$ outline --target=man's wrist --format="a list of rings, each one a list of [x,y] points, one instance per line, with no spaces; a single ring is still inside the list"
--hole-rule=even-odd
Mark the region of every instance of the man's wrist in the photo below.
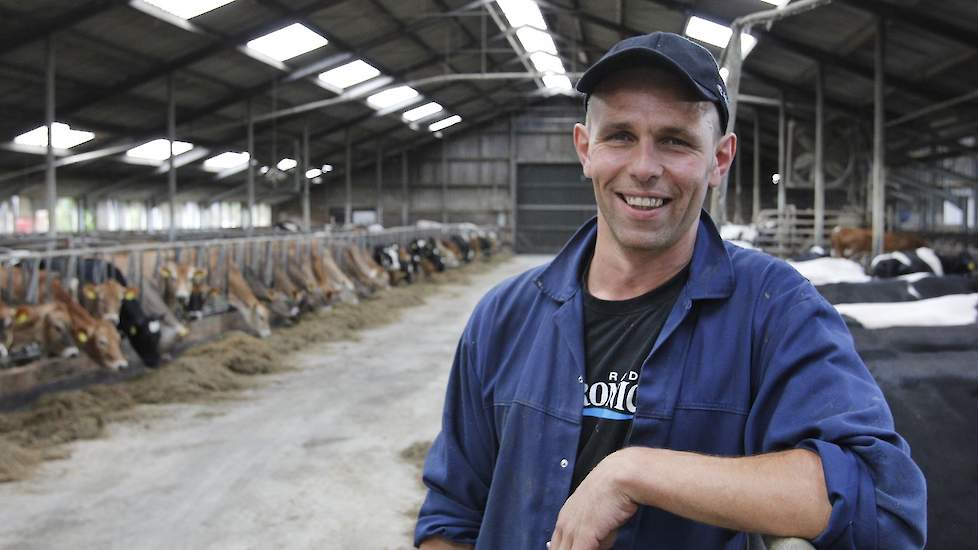
[[[655,506],[654,499],[655,491],[647,485],[650,479],[654,479],[658,476],[643,475],[654,464],[661,449],[641,447],[625,447],[608,456],[610,460],[607,466],[611,469],[613,485],[618,492],[636,504]]]

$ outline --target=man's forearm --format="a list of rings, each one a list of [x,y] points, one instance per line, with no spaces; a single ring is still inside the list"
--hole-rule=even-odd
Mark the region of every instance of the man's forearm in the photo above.
[[[827,527],[831,509],[827,495],[821,461],[816,453],[800,449],[748,457],[728,458],[659,449],[633,447],[622,450],[609,457],[614,462],[604,465],[615,468],[623,492],[637,503],[656,507],[690,519],[735,530],[813,539]]]
[[[419,550],[470,550],[474,547],[468,544],[464,544],[452,542],[440,537],[433,537],[423,540],[419,546]]]

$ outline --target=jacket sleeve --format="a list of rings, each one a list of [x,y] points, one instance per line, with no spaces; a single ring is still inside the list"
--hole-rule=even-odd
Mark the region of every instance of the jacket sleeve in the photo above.
[[[910,455],[909,445],[895,431],[891,413],[881,391],[856,352],[845,322],[806,280],[783,291],[766,291],[759,301],[755,316],[753,389],[755,396],[748,420],[745,445],[749,455],[792,448],[804,448],[817,453],[821,459],[832,510],[827,528],[811,543],[817,548],[860,549],[923,548],[926,537],[926,482]]]
[[[415,532],[415,546],[430,537],[438,536],[455,542],[474,544],[478,535],[489,490],[495,453],[495,436],[492,428],[491,407],[486,407],[471,320],[457,348],[448,383],[442,419],[442,430],[433,443],[425,463],[423,480],[429,491],[420,510]]]

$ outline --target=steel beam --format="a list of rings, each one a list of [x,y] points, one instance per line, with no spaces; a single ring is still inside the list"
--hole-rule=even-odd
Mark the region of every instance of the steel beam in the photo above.
[[[819,246],[823,245],[825,205],[824,156],[824,71],[821,63],[817,63],[815,74],[816,101],[815,106],[815,128],[814,163],[813,167],[814,177],[814,245]]]
[[[168,169],[167,174],[169,201],[170,209],[169,240],[173,242],[176,238],[176,206],[177,180],[176,163],[174,153],[174,142],[176,138],[176,109],[174,75],[170,73],[167,78],[167,101],[168,105],[167,114],[167,132],[169,144]]]
[[[873,231],[872,246],[872,252],[874,257],[882,253],[884,245],[885,220],[884,216],[885,198],[885,144],[884,93],[885,81],[884,68],[885,58],[886,20],[880,17],[877,22],[877,28],[874,57],[875,66],[874,83],[874,131],[872,177],[872,227]]]
[[[46,42],[46,79],[45,114],[47,133],[45,180],[46,184],[46,201],[48,213],[48,235],[51,240],[50,244],[52,247],[57,233],[56,224],[57,188],[55,158],[53,140],[53,125],[55,121],[55,81],[56,77],[55,70],[56,61],[55,40],[54,35],[48,35]]]

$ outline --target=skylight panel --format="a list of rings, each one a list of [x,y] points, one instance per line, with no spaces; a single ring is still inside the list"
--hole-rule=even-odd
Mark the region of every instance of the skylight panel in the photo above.
[[[414,108],[403,113],[403,118],[409,122],[413,122],[429,116],[443,110],[442,106],[436,102],[429,102],[427,104]]]
[[[542,52],[535,52],[530,55],[530,60],[538,72],[558,73],[565,73],[565,71],[561,60],[556,56]]]
[[[458,115],[455,115],[442,120],[441,120],[429,125],[429,131],[434,132],[441,130],[461,122],[462,118]]]
[[[710,44],[722,48],[726,48],[732,33],[732,28],[709,21],[696,16],[692,16],[687,23],[685,34],[690,37]],[[757,40],[752,36],[746,33],[741,33],[741,46],[742,56],[746,57],[756,44]]]
[[[276,164],[276,168],[281,171],[286,171],[290,170],[296,166],[297,166],[297,161],[293,159],[289,158],[283,158]]]
[[[328,84],[341,90],[369,80],[380,75],[380,71],[366,62],[358,59],[352,62],[319,74],[319,79]]]
[[[497,0],[497,4],[504,14],[512,28],[518,28],[527,25],[535,27],[542,30],[548,30],[539,7],[534,0]]]
[[[183,19],[190,19],[230,3],[234,0],[143,0],[145,3],[150,4]]]
[[[169,140],[161,138],[143,144],[128,150],[125,154],[127,157],[155,161],[163,161],[169,159],[170,153],[170,149]],[[178,156],[194,148],[193,144],[187,142],[177,141],[173,141],[173,152],[174,156]]]
[[[542,51],[553,55],[557,54],[556,46],[552,37],[549,33],[530,27],[521,27],[516,32],[517,37],[525,50],[528,52]]]
[[[313,168],[308,170],[305,174],[306,178],[308,179],[312,179],[318,177],[322,174],[322,170],[318,168]]]
[[[251,156],[246,152],[237,152],[227,151],[204,161],[203,165],[205,169],[215,171],[221,171],[240,166],[246,164]]]
[[[420,95],[416,90],[408,86],[397,86],[369,96],[366,101],[370,106],[378,110],[387,108],[402,103],[406,102]]]
[[[542,79],[545,85],[549,88],[560,90],[572,90],[573,88],[570,80],[565,74],[557,74],[553,75],[545,75]]]
[[[54,122],[52,126],[52,133],[53,137],[52,142],[54,148],[63,149],[67,149],[89,141],[94,138],[95,134],[90,132],[71,129],[66,123]],[[47,147],[48,143],[46,124],[15,137],[13,141],[18,144],[40,147]]]
[[[326,39],[298,22],[248,42],[246,46],[266,56],[281,62],[324,46],[328,43]]]
[[[780,8],[786,5],[790,0],[761,0],[761,1],[775,6],[779,8]]]

